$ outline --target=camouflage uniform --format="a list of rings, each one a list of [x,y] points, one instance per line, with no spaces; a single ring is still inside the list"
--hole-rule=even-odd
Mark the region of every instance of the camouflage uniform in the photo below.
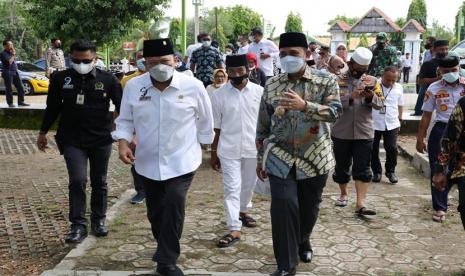
[[[369,69],[368,74],[376,77],[380,77],[383,73],[384,68],[388,66],[393,66],[391,65],[397,66],[397,50],[392,46],[388,45],[383,49],[378,49],[376,43],[371,49],[373,56]]]

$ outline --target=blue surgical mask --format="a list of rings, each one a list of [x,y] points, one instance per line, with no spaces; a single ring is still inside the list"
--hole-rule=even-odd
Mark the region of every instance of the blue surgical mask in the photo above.
[[[449,72],[451,73],[447,73],[443,75],[442,79],[448,83],[454,83],[458,80],[460,75],[459,76],[459,72]]]
[[[299,72],[305,64],[305,61],[303,57],[289,56],[284,56],[286,57],[280,58],[280,62],[283,70],[287,73],[292,74]]]
[[[145,60],[144,58],[140,58],[142,59],[138,59],[136,62],[136,65],[138,69],[138,70],[143,71],[145,71]]]

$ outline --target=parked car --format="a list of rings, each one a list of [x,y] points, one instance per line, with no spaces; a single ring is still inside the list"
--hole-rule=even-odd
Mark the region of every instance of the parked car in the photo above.
[[[19,75],[24,87],[25,95],[32,95],[36,93],[47,93],[49,85],[49,79],[45,75],[45,70],[31,63],[19,61],[17,61]],[[0,75],[0,91],[6,92],[5,84],[3,79]],[[12,84],[13,91],[16,92],[16,88]],[[0,62],[0,73],[2,67]]]
[[[35,61],[33,64],[45,70],[46,64],[45,59],[43,58],[40,59]],[[67,57],[65,57],[65,62],[66,68],[71,68],[70,61],[71,60]]]
[[[453,51],[459,54],[460,56],[460,64],[462,68],[465,68],[465,40],[462,40],[453,47],[452,47],[451,51]]]

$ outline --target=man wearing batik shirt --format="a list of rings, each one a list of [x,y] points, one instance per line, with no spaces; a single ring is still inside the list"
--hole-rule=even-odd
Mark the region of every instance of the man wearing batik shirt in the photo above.
[[[196,72],[195,77],[204,83],[205,87],[213,83],[213,74],[214,70],[219,68],[223,68],[223,60],[221,55],[219,51],[215,48],[211,46],[211,38],[209,34],[202,34],[199,35],[202,45],[202,46],[194,51],[190,60],[190,68],[192,72]]]
[[[418,132],[416,148],[418,152],[423,153],[427,150],[432,178],[437,162],[437,158],[440,151],[440,140],[443,135],[452,112],[459,99],[465,95],[465,80],[459,76],[459,58],[449,56],[437,60],[438,64],[438,72],[441,79],[431,84],[426,92],[422,109],[423,113]],[[448,186],[443,189],[438,189],[433,185],[431,185],[432,203],[434,211],[432,217],[433,221],[437,222],[441,222],[445,221],[448,208],[448,193],[451,187]],[[433,110],[436,114],[434,125],[429,135],[428,143],[426,145],[424,140],[432,118]]]
[[[285,73],[272,78],[267,82],[261,102],[257,127],[257,139],[258,156],[257,173],[261,181],[269,175],[272,199],[271,212],[273,247],[278,269],[273,275],[295,275],[299,256],[302,262],[310,262],[313,254],[309,239],[318,216],[322,193],[329,173],[334,166],[329,128],[329,122],[334,122],[341,114],[342,108],[339,98],[339,91],[336,79],[333,75],[309,68],[305,61],[310,55],[305,35],[300,33],[283,33],[280,38],[280,61]]]
[[[442,192],[449,190],[451,185],[456,183],[458,185],[459,197],[459,203],[458,210],[460,213],[463,226],[465,230],[465,98],[462,97],[453,110],[442,138],[441,143],[441,151],[438,157],[438,161],[435,166],[435,174],[433,177],[433,182],[436,189]]]

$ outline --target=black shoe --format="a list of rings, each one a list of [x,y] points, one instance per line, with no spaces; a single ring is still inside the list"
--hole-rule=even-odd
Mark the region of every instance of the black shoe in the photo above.
[[[79,227],[72,227],[70,233],[68,233],[66,238],[65,241],[66,243],[70,243],[77,244],[82,242],[87,236],[88,235],[86,227],[82,226],[77,226]]]
[[[312,260],[313,255],[313,251],[311,247],[310,242],[307,241],[299,245],[299,256],[301,261],[305,263],[310,263]]]
[[[171,265],[158,263],[157,266],[156,273],[157,273],[162,276],[184,276],[184,274],[180,268],[175,265]]]
[[[22,103],[18,103],[18,106],[23,106],[24,107],[29,106],[31,105],[23,102]]]
[[[93,234],[97,237],[104,237],[108,235],[108,229],[105,224],[105,222],[94,222],[96,223],[92,223],[91,228]]]
[[[139,191],[131,200],[131,204],[139,204],[143,202],[145,198],[145,193],[141,191]]]
[[[14,104],[8,104],[9,108],[14,108],[17,106]]]
[[[422,114],[412,113],[411,112],[410,116],[422,116]]]
[[[372,178],[372,182],[378,183],[380,182],[382,177],[380,173],[375,173]]]
[[[394,184],[398,183],[398,179],[394,173],[386,173],[386,176],[392,184]]]
[[[271,274],[271,276],[292,276],[296,275],[296,268],[291,268],[293,269],[285,270],[281,269],[277,269],[274,273]]]

